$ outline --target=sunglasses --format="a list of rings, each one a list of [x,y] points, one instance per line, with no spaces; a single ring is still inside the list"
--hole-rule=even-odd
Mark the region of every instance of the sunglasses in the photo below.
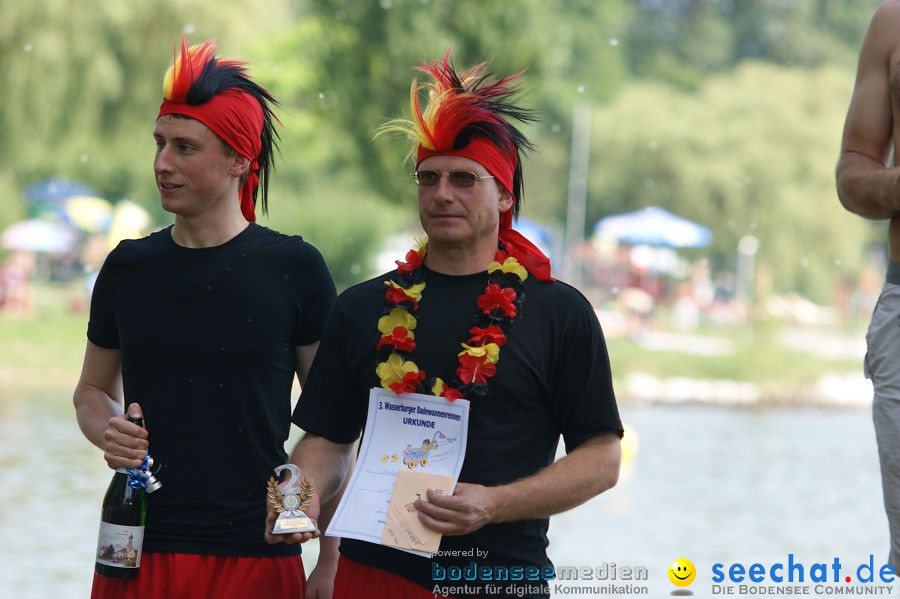
[[[484,179],[493,179],[493,176],[480,176],[474,172],[466,171],[452,171],[448,172],[432,170],[416,170],[413,175],[415,182],[420,186],[434,186],[438,184],[442,175],[447,174],[450,184],[454,187],[473,187],[477,181]]]

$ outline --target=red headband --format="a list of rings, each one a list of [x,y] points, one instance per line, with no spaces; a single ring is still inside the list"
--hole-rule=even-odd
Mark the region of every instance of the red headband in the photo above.
[[[232,88],[216,95],[203,104],[192,104],[164,100],[161,105],[158,116],[169,114],[179,114],[198,120],[210,129],[239,154],[251,161],[248,175],[240,191],[240,205],[243,216],[250,222],[256,221],[253,198],[254,193],[259,183],[257,159],[262,149],[261,135],[263,128],[263,112],[258,100],[248,93]]]
[[[513,181],[517,158],[515,152],[509,153],[503,152],[498,146],[486,139],[475,137],[464,147],[458,150],[430,150],[419,144],[417,155],[417,166],[425,159],[433,156],[444,155],[465,157],[479,163],[518,201],[513,192]]]

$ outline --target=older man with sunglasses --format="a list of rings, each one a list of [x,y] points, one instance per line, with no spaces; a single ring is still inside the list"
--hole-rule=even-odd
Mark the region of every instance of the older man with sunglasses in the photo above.
[[[413,505],[423,525],[443,534],[439,555],[431,559],[365,541],[342,539],[333,591],[334,598],[430,598],[447,594],[435,573],[471,565],[514,571],[531,567],[542,573],[541,580],[511,580],[489,585],[476,582],[450,591],[449,595],[549,597],[546,573],[553,570],[546,553],[549,516],[581,504],[617,483],[622,429],[614,396],[605,342],[592,307],[577,290],[551,278],[549,259],[510,226],[523,195],[520,151],[531,147],[525,137],[510,121],[532,121],[530,112],[514,105],[514,76],[493,81],[482,64],[459,76],[446,58],[419,68],[433,80],[424,86],[412,85],[412,119],[389,122],[384,129],[406,133],[414,143],[420,218],[428,243],[409,252],[396,270],[349,289],[340,296],[327,324],[320,349],[292,420],[307,432],[290,458],[314,480],[320,495],[309,511],[325,530],[339,494],[355,441],[366,423],[369,389],[378,386],[398,394],[413,392],[470,401],[467,447],[460,477],[452,496],[429,492]],[[318,533],[266,537],[272,542],[304,542]],[[560,435],[564,438],[568,455],[553,462]],[[421,91],[430,91],[430,104],[423,114],[418,101]],[[392,326],[383,316],[398,313],[407,326]]]

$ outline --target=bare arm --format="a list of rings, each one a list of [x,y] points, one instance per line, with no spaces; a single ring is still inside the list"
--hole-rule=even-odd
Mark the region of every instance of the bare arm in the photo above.
[[[334,579],[338,565],[340,537],[322,535],[319,539],[320,550],[316,565],[308,577],[306,589],[306,599],[331,599],[333,592]],[[335,512],[350,479],[350,475],[355,461],[354,455],[351,450],[350,461],[347,474],[338,492],[322,504],[317,524],[320,530],[326,530]]]
[[[307,433],[298,443],[291,454],[290,461],[300,467],[303,476],[308,476],[314,483],[315,493],[309,508],[305,513],[316,520],[319,527],[325,526],[328,522],[319,522],[320,515],[330,519],[330,514],[325,513],[324,506],[333,512],[334,507],[329,507],[329,502],[334,499],[343,485],[351,462],[353,443],[345,444],[334,443],[322,437]],[[271,535],[269,532],[274,521],[274,511],[270,515],[265,534],[266,541],[270,543],[292,543],[303,542],[316,537],[318,533],[301,533],[286,535]]]
[[[535,474],[515,482],[494,487],[463,483],[458,483],[453,496],[441,496],[429,491],[427,500],[418,500],[416,504],[421,521],[430,528],[448,535],[468,534],[488,524],[515,520],[546,517],[572,508],[614,486],[618,479],[620,459],[620,441],[616,434],[604,434],[588,439],[566,456]]]
[[[900,168],[886,166],[889,154],[894,123],[891,103],[890,68],[896,37],[895,33],[900,25],[900,3],[893,0],[883,4],[875,13],[867,31],[861,48],[856,81],[844,128],[840,155],[836,170],[837,191],[841,202],[847,210],[869,219],[885,219],[894,217],[900,210]]]
[[[276,516],[269,507],[264,537],[268,543],[300,543],[319,537],[319,556],[315,567],[308,577],[305,596],[309,599],[331,599],[339,554],[338,549],[340,538],[319,536],[326,528],[336,508],[348,478],[339,481],[339,491],[333,493],[331,475],[345,474],[348,466],[342,466],[341,456],[347,451],[343,445],[331,443],[322,438],[306,434],[291,453],[290,461],[300,467],[303,475],[313,479],[316,493],[306,514],[316,520],[317,532],[287,535],[270,535]],[[308,376],[320,342],[296,347],[297,375],[302,388]],[[317,471],[314,464],[324,457],[326,462],[334,464],[334,471]]]
[[[104,457],[111,468],[138,467],[146,454],[148,444],[146,430],[127,421],[123,416],[124,395],[121,372],[121,350],[102,348],[88,341],[81,375],[73,396],[77,419],[82,432],[89,441],[104,451]],[[135,404],[129,407],[130,413],[140,413],[140,408]]]
[[[301,543],[320,536],[320,531],[326,529],[334,513],[349,479],[348,473],[353,461],[353,444],[335,444],[321,437],[307,433],[296,446],[289,460],[299,466],[304,476],[309,476],[315,484],[315,494],[306,514],[316,520],[317,531],[310,533],[298,533],[287,535],[271,535],[270,531],[276,519],[275,513],[270,506],[266,525],[265,538],[268,543]],[[341,539],[335,537],[321,536],[319,556],[315,567],[309,575],[306,590],[306,598],[311,599],[331,599],[339,555],[338,548]]]

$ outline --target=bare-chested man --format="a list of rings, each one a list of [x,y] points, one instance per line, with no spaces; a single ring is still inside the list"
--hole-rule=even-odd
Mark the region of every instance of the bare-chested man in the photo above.
[[[890,528],[891,544],[889,563],[900,571],[900,319],[900,187],[900,167],[890,166],[892,149],[896,152],[900,138],[900,0],[889,0],[879,7],[872,18],[861,48],[856,82],[844,129],[841,151],[836,173],[838,194],[845,209],[866,218],[876,220],[889,220],[888,248],[889,262],[886,280],[867,334],[868,350],[864,369],[874,385],[873,417],[881,465],[884,500]]]

